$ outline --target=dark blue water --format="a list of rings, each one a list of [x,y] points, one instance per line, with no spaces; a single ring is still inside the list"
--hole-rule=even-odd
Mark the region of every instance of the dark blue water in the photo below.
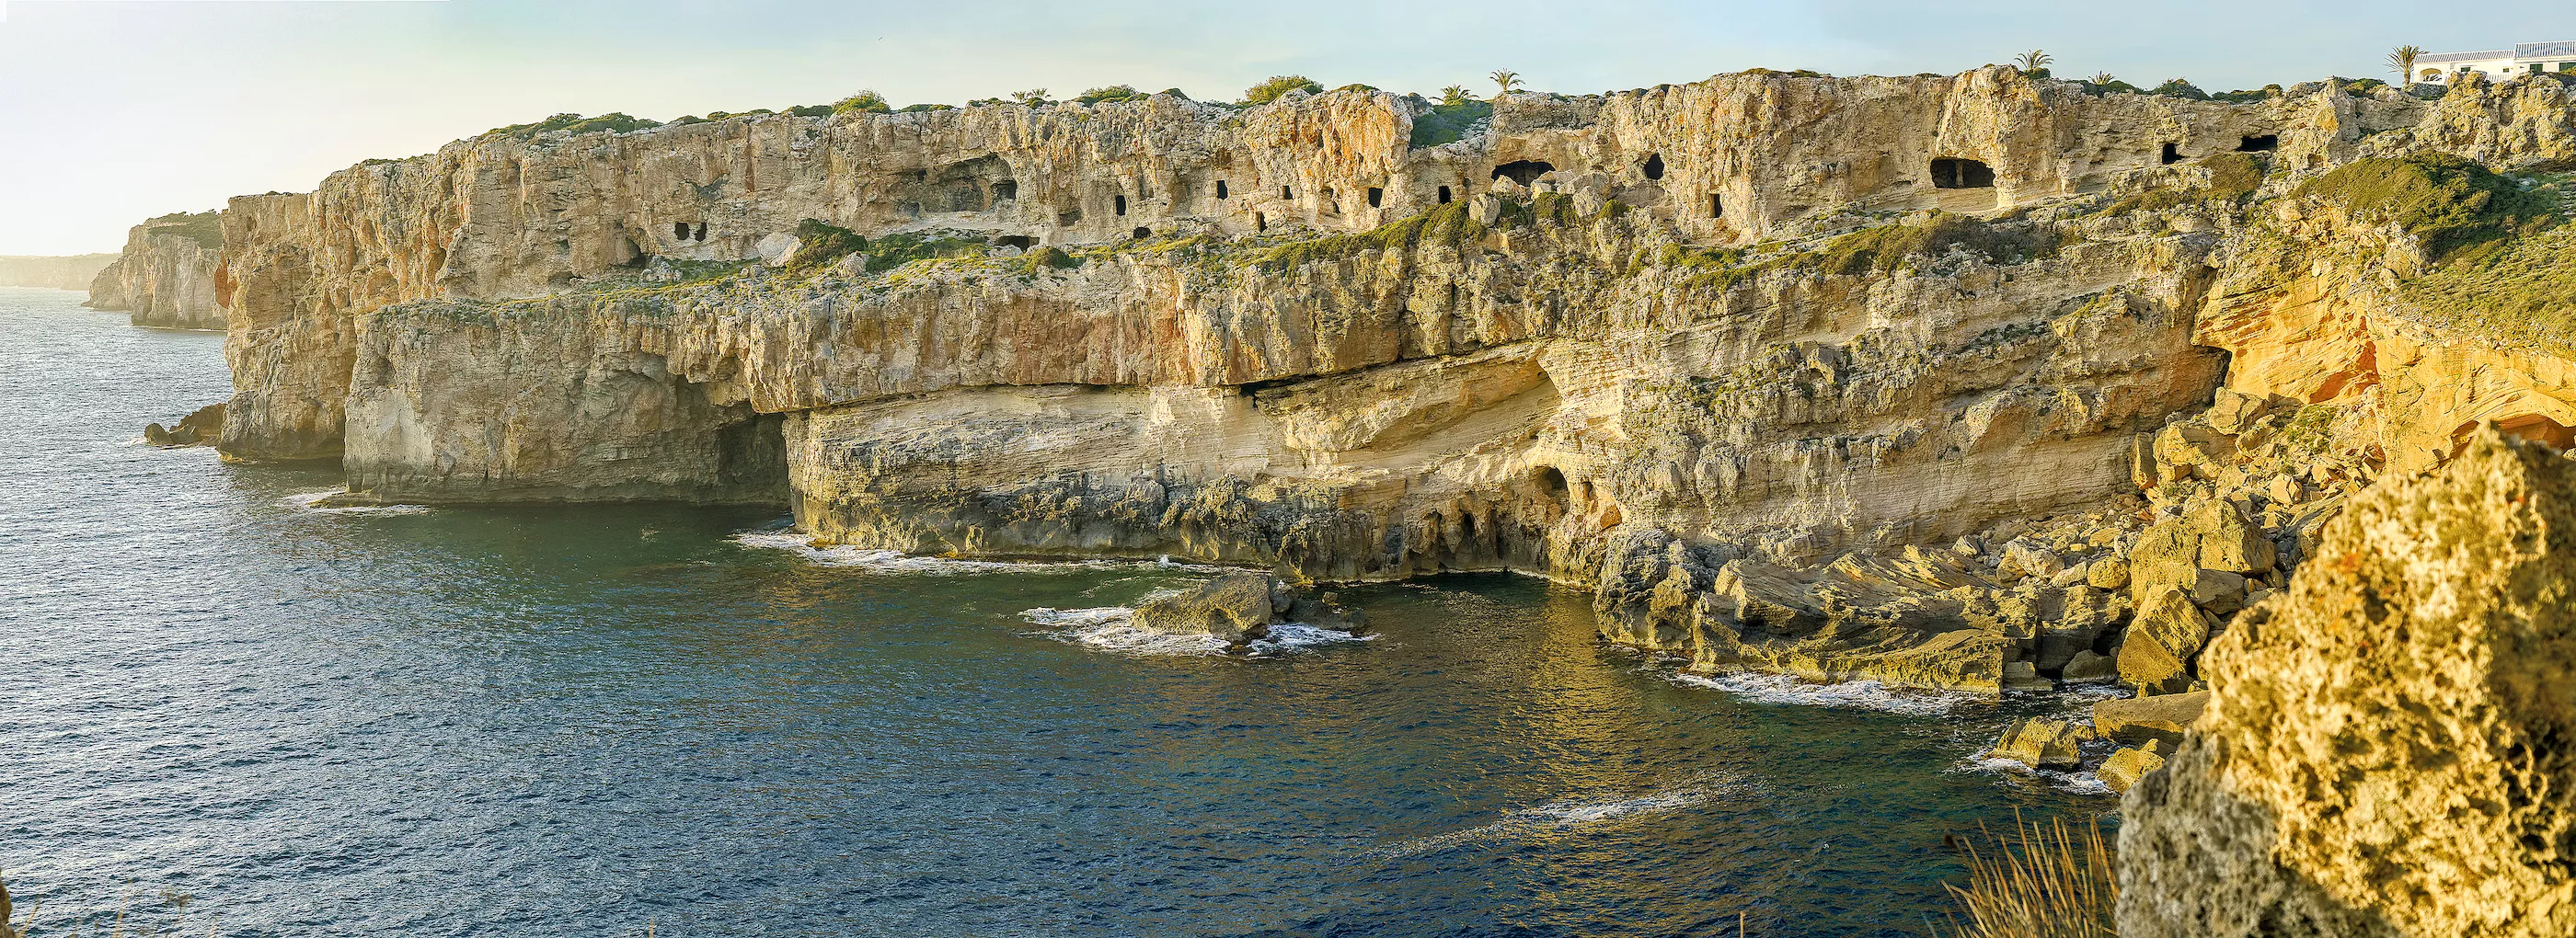
[[[1133,566],[913,572],[831,565],[730,539],[776,521],[775,512],[646,506],[331,514],[296,507],[289,496],[334,488],[333,471],[222,465],[211,452],[131,446],[140,426],[227,396],[218,335],[146,331],[77,307],[78,293],[0,291],[0,872],[43,929],[110,923],[266,936],[660,935],[1732,935],[1740,912],[1758,937],[1918,934],[1943,915],[1944,833],[2109,804],[1958,766],[2009,714],[2001,707],[1897,701],[1918,713],[1787,703],[1695,685],[1593,640],[1587,597],[1510,577],[1352,590],[1381,635],[1252,660],[1117,653],[1045,633],[1022,610],[1120,605],[1198,574]]]

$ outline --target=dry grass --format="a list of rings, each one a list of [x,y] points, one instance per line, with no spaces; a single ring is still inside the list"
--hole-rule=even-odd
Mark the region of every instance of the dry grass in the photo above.
[[[2045,825],[2021,822],[2017,816],[2014,836],[1983,831],[1983,842],[1971,841],[1965,850],[1970,873],[1968,886],[1948,886],[1959,908],[1951,917],[1952,931],[1961,938],[2116,938],[2113,914],[2118,893],[2112,865],[2113,852],[2097,818],[2078,830],[2059,818]]]

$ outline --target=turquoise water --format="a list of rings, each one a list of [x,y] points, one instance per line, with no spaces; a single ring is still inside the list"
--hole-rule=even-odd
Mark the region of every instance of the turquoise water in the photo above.
[[[293,499],[338,485],[330,470],[223,465],[208,451],[132,446],[139,427],[227,396],[218,335],[136,330],[62,292],[0,289],[0,629],[0,872],[40,925],[188,923],[230,935],[643,935],[975,935],[1732,935],[1741,912],[1755,936],[1910,935],[1943,915],[1944,835],[2026,816],[2108,810],[2111,801],[1960,766],[2010,715],[2055,704],[1984,705],[1864,694],[1850,707],[1763,685],[1716,690],[1594,641],[1587,597],[1521,578],[1461,578],[1347,591],[1373,617],[1374,639],[1314,644],[1255,659],[1112,651],[1022,616],[1027,609],[1119,606],[1202,574],[1140,565],[1037,567],[838,565],[736,539],[779,522],[775,511],[648,506],[318,513]]]

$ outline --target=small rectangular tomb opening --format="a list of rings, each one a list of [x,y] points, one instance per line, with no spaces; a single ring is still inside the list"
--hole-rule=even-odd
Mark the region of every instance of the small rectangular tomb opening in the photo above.
[[[2278,134],[2244,135],[2238,148],[2238,152],[2263,152],[2276,150],[2278,146]]]
[[[1371,187],[1366,190],[1368,204],[1373,208],[1383,207],[1383,189],[1379,187]]]
[[[2160,156],[2160,164],[2169,165],[2178,162],[2182,159],[2178,144],[2169,142],[2162,145]]]
[[[1215,197],[1220,200],[1224,200],[1229,198],[1227,183],[1224,179],[1215,181],[1214,193]]]
[[[1936,158],[1931,161],[1930,168],[1935,187],[1943,189],[1988,188],[1995,186],[1995,175],[1991,167],[1979,160],[1960,158]]]

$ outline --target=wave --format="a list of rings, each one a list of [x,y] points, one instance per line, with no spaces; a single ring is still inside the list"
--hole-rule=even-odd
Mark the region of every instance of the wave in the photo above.
[[[1702,779],[1668,790],[1626,798],[1584,801],[1562,800],[1530,808],[1507,810],[1500,820],[1473,828],[1418,838],[1370,851],[1362,856],[1372,859],[1395,859],[1409,857],[1474,842],[1509,839],[1564,831],[1641,816],[1686,809],[1702,804],[1723,790],[1722,779]]]
[[[1983,749],[1954,766],[1953,771],[2010,775],[2034,780],[2053,789],[2071,794],[2104,796],[2114,794],[2092,769],[2073,771],[2035,769],[2017,760],[1988,756]]]
[[[1946,716],[1962,704],[1981,702],[1987,699],[1964,693],[1889,688],[1874,679],[1828,684],[1811,683],[1793,676],[1747,672],[1707,675],[1683,672],[1670,675],[1671,679],[1682,684],[1724,691],[1740,698],[1763,703],[1868,709],[1913,716]]]
[[[1066,610],[1043,608],[1024,610],[1023,619],[1052,629],[1037,635],[1114,652],[1155,656],[1212,656],[1225,654],[1230,644],[1214,636],[1177,634],[1140,628],[1132,623],[1133,607],[1098,607]]]
[[[811,537],[792,528],[739,532],[728,538],[743,547],[789,551],[816,565],[861,569],[882,573],[945,575],[989,572],[1094,569],[1151,569],[1193,572],[1226,572],[1228,568],[1175,562],[1167,556],[1157,560],[1096,559],[1045,561],[955,559],[907,554],[897,550],[846,546],[816,546]]]
[[[393,505],[369,505],[323,506],[320,502],[348,494],[343,488],[325,491],[297,494],[280,499],[279,503],[304,513],[351,516],[393,516],[427,514],[435,510],[432,506],[399,504]]]
[[[1106,650],[1147,655],[1207,656],[1226,654],[1232,647],[1225,640],[1211,636],[1160,632],[1133,625],[1134,607],[1115,606],[1074,609],[1036,608],[1021,612],[1022,619],[1051,629],[1038,635]],[[1245,651],[1251,656],[1273,655],[1335,643],[1372,640],[1376,637],[1296,623],[1285,623],[1271,627],[1268,637],[1250,642]],[[1176,592],[1167,590],[1148,595],[1145,599]]]

